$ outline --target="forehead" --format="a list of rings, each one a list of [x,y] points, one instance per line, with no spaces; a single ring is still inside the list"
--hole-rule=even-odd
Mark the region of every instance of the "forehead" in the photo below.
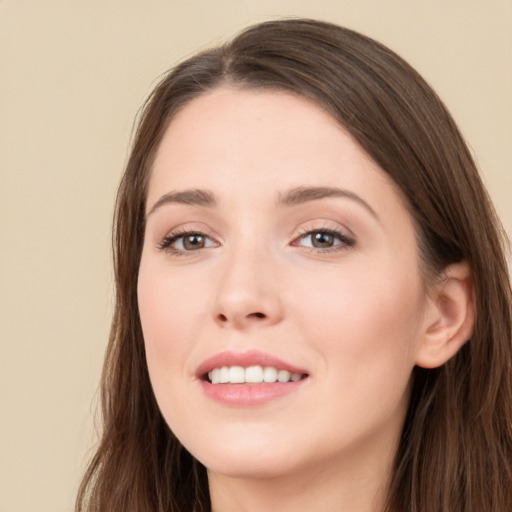
[[[235,89],[224,87],[207,93],[191,101],[171,121],[160,144],[154,161],[148,194],[148,205],[152,204],[163,194],[175,190],[194,188],[208,189],[220,193],[240,192],[247,200],[263,193],[269,195],[282,193],[291,188],[303,186],[342,186],[356,193],[377,198],[384,193],[402,204],[400,194],[389,177],[373,161],[338,122],[320,106],[305,97],[281,91]]]
[[[240,90],[226,87],[212,91],[193,100],[182,109],[170,123],[158,148],[153,167],[153,178],[158,179],[167,174],[172,175],[176,185],[185,177],[181,171],[186,167],[188,176],[193,169],[205,180],[209,179],[208,170],[215,165],[218,172],[232,170],[238,176],[275,171],[279,175],[307,170],[310,179],[321,178],[322,170],[319,160],[320,154],[324,165],[328,162],[337,164],[342,172],[351,166],[373,168],[377,174],[383,174],[373,162],[336,120],[317,104],[303,97],[285,92],[271,91]],[[277,156],[281,167],[277,169]],[[290,165],[282,168],[287,160]],[[226,167],[220,168],[223,163]]]

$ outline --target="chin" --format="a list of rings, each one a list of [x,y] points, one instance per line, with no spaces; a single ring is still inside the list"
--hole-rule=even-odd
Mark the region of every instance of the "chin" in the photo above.
[[[210,461],[213,463],[208,464],[209,461],[203,462],[209,473],[214,473],[233,478],[246,479],[267,479],[276,478],[293,472],[293,466],[289,464],[285,464],[281,461],[272,458],[256,459],[247,457],[243,457],[239,455],[237,459],[230,459]]]
[[[258,479],[273,478],[293,471],[296,464],[296,450],[286,450],[282,443],[263,441],[256,438],[241,440],[232,439],[225,443],[213,442],[203,450],[199,446],[198,450],[190,449],[191,453],[206,467],[208,471],[236,478],[254,478]]]

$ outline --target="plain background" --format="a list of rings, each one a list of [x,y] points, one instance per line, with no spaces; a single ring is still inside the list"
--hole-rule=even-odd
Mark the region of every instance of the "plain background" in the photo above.
[[[143,100],[162,72],[194,51],[221,42],[249,24],[277,16],[299,15],[329,20],[360,31],[383,42],[403,56],[434,86],[453,114],[475,155],[508,233],[512,233],[512,0],[438,0],[422,1],[278,0],[156,1],[0,0],[0,375],[0,512],[71,512],[77,485],[94,441],[94,403],[110,322],[112,295],[110,253],[110,224],[116,187],[126,159],[133,120]]]

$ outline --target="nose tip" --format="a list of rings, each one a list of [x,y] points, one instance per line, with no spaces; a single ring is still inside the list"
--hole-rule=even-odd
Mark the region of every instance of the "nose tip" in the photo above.
[[[273,271],[270,264],[266,262],[266,272],[261,272],[262,268],[255,268],[263,263],[263,258],[256,263],[248,259],[239,259],[234,263],[232,259],[223,271],[218,274],[217,288],[213,312],[214,319],[218,326],[225,328],[230,327],[241,329],[272,325],[282,320],[283,310],[277,280],[272,277],[278,270]]]

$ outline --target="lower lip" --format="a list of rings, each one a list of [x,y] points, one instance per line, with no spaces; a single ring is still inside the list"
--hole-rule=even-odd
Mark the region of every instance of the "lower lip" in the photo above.
[[[239,407],[245,407],[261,405],[278,398],[296,392],[303,384],[306,379],[299,380],[301,381],[281,383],[280,382],[260,384],[212,384],[207,381],[201,381],[202,386],[206,396],[222,404]]]

